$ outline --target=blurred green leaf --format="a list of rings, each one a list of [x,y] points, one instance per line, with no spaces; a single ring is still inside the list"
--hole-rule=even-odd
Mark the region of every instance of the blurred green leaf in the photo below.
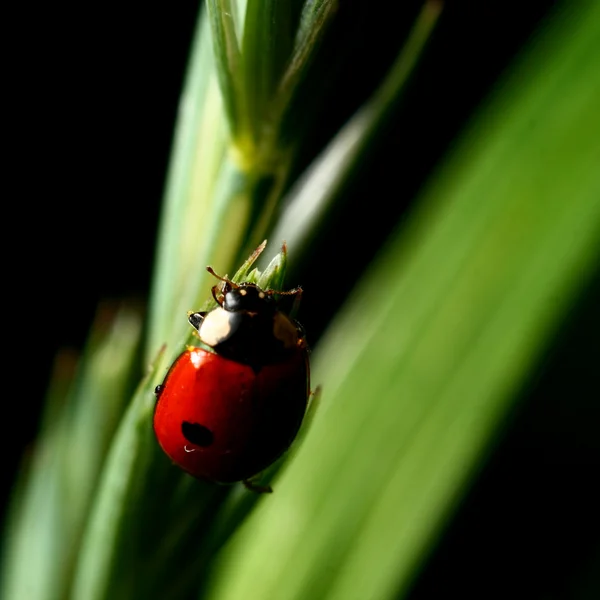
[[[141,336],[141,318],[139,312],[129,307],[123,307],[115,315],[113,310],[105,309],[99,311],[75,380],[69,382],[68,394],[64,359],[59,357],[41,432],[14,494],[8,522],[10,526],[4,550],[1,592],[3,598],[27,598],[59,600],[68,596],[80,542],[109,445],[133,386]]]

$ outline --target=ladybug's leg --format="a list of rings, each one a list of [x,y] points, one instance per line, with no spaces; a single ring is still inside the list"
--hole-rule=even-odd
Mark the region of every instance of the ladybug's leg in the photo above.
[[[302,427],[306,431],[311,424],[315,414],[320,405],[321,398],[322,392],[322,388],[319,384],[314,391],[310,391],[309,396],[307,408]]]
[[[218,285],[216,285],[211,288],[212,295],[215,301],[218,305],[222,306],[223,302],[223,296],[221,291]]]
[[[298,311],[303,291],[301,287],[290,290],[289,294],[295,296],[290,312],[291,315],[295,315]]]
[[[148,375],[152,372],[158,363],[162,356],[166,350],[166,344],[162,344],[156,356],[150,365]],[[164,387],[161,383],[155,387],[154,392],[157,401]]]
[[[296,328],[297,332],[298,342],[297,346],[301,349],[307,348],[306,333],[304,328],[299,322],[294,319],[291,319]]]
[[[250,480],[243,480],[243,484],[245,488],[252,492],[261,494],[268,493],[273,493],[272,487],[268,485],[264,486],[257,484]]]
[[[289,315],[291,316],[295,315],[298,310],[302,296],[303,290],[300,286],[287,291],[275,290],[265,290],[265,294],[266,293],[270,295],[289,296],[294,296],[293,304],[289,311]]]

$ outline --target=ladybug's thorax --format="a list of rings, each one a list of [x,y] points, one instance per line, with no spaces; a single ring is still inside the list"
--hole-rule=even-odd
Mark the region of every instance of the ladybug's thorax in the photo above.
[[[286,360],[291,353],[303,348],[304,337],[297,323],[278,309],[276,300],[269,291],[264,291],[255,284],[244,283],[235,287],[227,286],[222,290],[221,305],[203,316],[198,328],[199,338],[217,353],[241,363],[251,365],[256,371],[268,364],[273,364]]]

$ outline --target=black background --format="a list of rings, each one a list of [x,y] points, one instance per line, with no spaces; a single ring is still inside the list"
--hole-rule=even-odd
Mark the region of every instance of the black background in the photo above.
[[[15,132],[8,165],[5,231],[12,248],[5,260],[5,284],[8,368],[5,374],[4,445],[4,488],[8,489],[22,451],[34,440],[43,396],[57,348],[81,348],[100,300],[134,297],[145,301],[150,281],[157,224],[178,100],[199,3],[184,0],[167,5],[44,8],[15,18],[14,77],[9,98],[16,103],[8,118]],[[598,539],[598,522],[595,515],[600,498],[593,485],[600,463],[597,398],[598,383],[593,352],[600,330],[595,308],[600,300],[598,286],[591,285],[524,393],[523,407],[451,528],[414,591],[416,599],[455,593],[468,597],[583,598],[576,590],[588,576]],[[395,157],[393,166],[379,153],[348,193],[347,207],[363,230],[374,230],[373,247],[352,248],[353,226],[319,240],[332,263],[351,254],[327,299],[306,293],[303,319],[314,341],[351,286],[356,271],[366,266],[387,231],[382,223],[396,223],[427,174],[553,3],[540,1],[528,2],[450,2],[404,108],[385,136],[382,149]],[[342,2],[333,34],[338,45],[349,51],[339,64],[334,95],[308,139],[307,159],[370,94],[392,61],[399,45],[398,19],[374,12],[367,1]],[[396,185],[398,159],[404,166],[403,196],[383,219],[379,210],[364,214],[364,200]],[[326,289],[328,284],[315,259],[301,275],[305,289]],[[403,9],[406,17],[414,13],[415,3]]]

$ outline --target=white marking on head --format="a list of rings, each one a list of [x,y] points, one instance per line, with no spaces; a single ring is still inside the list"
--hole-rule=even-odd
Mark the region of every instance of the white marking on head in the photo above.
[[[266,294],[262,291],[260,291],[258,295],[258,296],[260,299],[264,299],[266,296]]]
[[[230,323],[230,313],[221,308],[216,308],[205,316],[198,333],[201,340],[210,347],[216,346],[229,335],[231,330]]]
[[[240,288],[239,291],[240,295],[243,296],[247,295],[247,290],[242,288]]]

